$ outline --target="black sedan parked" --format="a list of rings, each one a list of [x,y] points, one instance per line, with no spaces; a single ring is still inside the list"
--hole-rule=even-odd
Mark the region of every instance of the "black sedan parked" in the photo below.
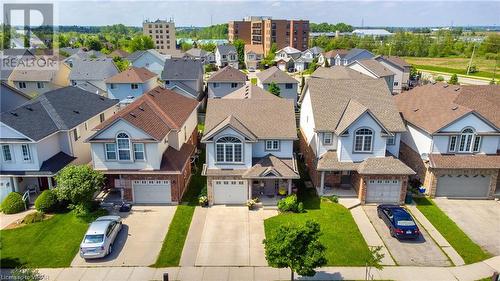
[[[416,239],[419,237],[420,233],[419,229],[412,217],[410,213],[405,209],[399,206],[395,205],[384,205],[386,204],[377,206],[377,211],[378,217],[384,220],[390,231],[391,236],[400,239],[404,239],[408,238],[412,239]]]

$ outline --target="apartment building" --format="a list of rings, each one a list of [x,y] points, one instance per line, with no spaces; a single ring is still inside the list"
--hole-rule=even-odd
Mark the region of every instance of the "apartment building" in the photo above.
[[[242,39],[246,44],[253,45],[262,45],[264,49],[264,53],[267,54],[271,48],[272,44],[276,42],[277,49],[281,49],[285,47],[290,46],[303,51],[308,49],[309,25],[309,20],[279,20],[268,17],[247,17],[240,21],[229,21],[228,34],[229,41],[232,42],[237,39]]]
[[[148,36],[152,39],[155,45],[156,50],[162,54],[171,54],[176,52],[176,46],[175,25],[172,20],[161,20],[157,19],[156,21],[147,21],[143,22],[143,33]]]

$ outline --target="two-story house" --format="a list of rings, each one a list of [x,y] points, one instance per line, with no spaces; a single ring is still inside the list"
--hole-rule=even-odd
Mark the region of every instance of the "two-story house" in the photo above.
[[[393,93],[400,93],[404,90],[407,90],[409,87],[411,65],[401,58],[397,56],[376,56],[374,59],[378,61],[395,74],[393,84]]]
[[[119,189],[123,200],[136,203],[165,204],[179,202],[188,185],[191,174],[191,156],[195,153],[197,140],[197,112],[198,102],[167,89],[157,87],[139,97],[135,101],[106,121],[95,128],[95,133],[85,140],[91,144],[92,162],[93,168],[105,174],[110,188]]]
[[[372,59],[366,59],[364,60],[357,60],[347,65],[347,67],[351,68],[364,74],[376,79],[384,79],[386,82],[391,93],[394,93],[393,86],[394,88],[394,81],[395,73],[388,68],[384,65],[376,60]]]
[[[301,56],[295,59],[294,60],[294,67],[295,71],[300,72],[304,71],[305,70],[309,67],[309,64],[316,60],[323,51],[324,50],[319,47],[315,47],[307,49],[303,52],[302,52]]]
[[[119,71],[111,58],[101,58],[99,59],[75,59],[72,63],[73,65],[69,77],[71,85],[99,95],[107,95],[107,89],[105,81],[108,78],[116,75]]]
[[[166,59],[164,65],[163,71],[161,75],[161,79],[163,82],[165,87],[187,97],[200,101],[203,97],[204,91],[204,85],[203,78],[204,70],[201,61],[192,59]]]
[[[91,129],[113,115],[116,110],[115,106],[118,101],[96,95],[75,87],[66,87],[50,91],[35,98],[14,109],[4,112],[0,116],[0,145],[2,149],[0,179],[0,200],[12,191],[25,192],[27,188],[34,190],[46,189],[55,185],[53,177],[68,164],[85,164],[91,162],[90,146],[82,141],[91,134]]]
[[[334,66],[337,65],[341,65],[342,59],[347,55],[349,51],[344,49],[334,49],[336,50],[331,50],[327,52],[321,54],[318,58],[318,63],[323,66],[328,67]]]
[[[374,78],[364,74],[360,72],[345,66],[335,65],[331,67],[318,67],[310,76],[316,78],[328,79],[345,80],[345,79],[349,80],[354,79],[374,79]]]
[[[220,68],[224,67],[229,65],[230,66],[236,69],[239,69],[239,65],[238,54],[236,48],[232,45],[218,45],[215,50],[215,57],[216,65]]]
[[[281,49],[277,51],[275,57],[274,61],[276,62],[276,66],[281,70],[284,71],[288,71],[292,72],[295,71],[294,66],[294,64],[295,60],[301,57],[302,53],[301,51],[297,49],[290,46]]]
[[[268,92],[269,87],[271,83],[275,83],[279,87],[280,91],[279,96],[283,98],[293,100],[295,104],[297,101],[298,85],[298,81],[283,71],[278,68],[274,66],[267,69],[256,74],[257,80],[257,85]]]
[[[212,99],[208,99],[204,133],[201,142],[206,143],[206,162],[201,173],[207,177],[208,196],[210,204],[243,204],[249,199],[259,197],[264,204],[269,201],[276,205],[276,199],[281,195],[292,194],[292,179],[299,178],[297,166],[293,151],[293,143],[297,138],[294,110],[294,103],[290,100],[279,98],[269,93],[246,96],[242,99],[232,98]]]
[[[226,66],[211,75],[207,82],[208,94],[208,98],[220,98],[244,86],[247,80],[247,76],[242,72],[230,66]]]
[[[398,159],[401,134],[405,131],[405,127],[387,86],[384,80],[378,79],[332,79],[310,78],[306,84],[301,96],[300,121],[300,148],[312,180],[319,194],[342,194],[341,189],[350,190],[354,189],[356,195],[362,203],[402,203],[406,195],[408,175],[414,174],[413,170]]]
[[[148,50],[142,50],[134,52],[125,58],[130,62],[132,66],[140,68],[145,68],[152,72],[157,74],[159,76],[162,72],[164,68],[164,64],[167,56],[162,55],[157,51],[153,49]]]
[[[449,85],[442,83],[434,83],[418,87],[393,97],[406,123],[407,130],[402,136],[401,141],[400,158],[417,171],[416,177],[426,189],[427,194],[433,197],[468,198],[492,198],[500,195],[498,180],[498,175],[500,167],[500,156],[498,152],[500,148],[500,86],[496,85],[474,86],[465,86]]]
[[[106,82],[108,97],[114,99],[118,99],[121,106],[125,106],[144,93],[158,86],[157,80],[158,78],[157,74],[150,71],[145,68],[140,68],[132,67],[107,79]]]
[[[262,60],[264,56],[263,46],[261,45],[252,45],[246,44],[244,48],[244,60],[246,67],[249,71],[254,71],[260,68],[260,63]]]
[[[213,52],[209,52],[199,48],[192,48],[188,50],[187,50],[185,54],[191,58],[193,59],[200,60],[204,65],[209,64],[215,63],[215,55]]]

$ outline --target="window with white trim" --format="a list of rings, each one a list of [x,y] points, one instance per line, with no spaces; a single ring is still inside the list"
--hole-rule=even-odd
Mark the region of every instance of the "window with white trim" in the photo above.
[[[74,129],[73,128],[72,132],[74,140],[75,141],[77,141],[80,137],[80,135],[78,127]]]
[[[37,82],[37,88],[41,89],[44,88],[44,83],[42,82]]]
[[[220,84],[218,83],[213,83],[213,88],[218,88]]]
[[[118,154],[118,160],[127,161],[131,160],[131,149],[130,140],[129,136],[125,133],[119,133],[116,138]]]
[[[457,140],[457,136],[450,136],[449,141],[449,146],[448,150],[451,152],[454,152],[456,149]]]
[[[238,83],[231,83],[231,88],[237,88],[238,87]]]
[[[389,145],[395,145],[396,143],[395,137],[394,136],[392,137],[388,137],[386,141],[386,144]]]
[[[265,143],[265,150],[279,150],[280,148],[280,141],[278,140],[266,140]]]
[[[461,133],[459,138],[458,145],[458,152],[463,153],[472,152],[476,152],[480,150],[481,137],[477,135],[474,129],[472,128],[465,128]]]
[[[355,131],[354,152],[370,152],[372,151],[373,131],[370,129],[366,128],[362,128]]]
[[[109,160],[116,160],[116,143],[106,143],[105,146],[105,151],[106,159]]]
[[[30,148],[29,144],[22,144],[21,149],[22,147],[22,151],[23,161],[28,162],[30,162],[32,160],[31,155]]]
[[[325,132],[323,135],[323,144],[326,145],[331,145],[333,141],[333,133],[329,132]]]
[[[105,121],[105,117],[104,113],[102,113],[99,115],[100,123],[101,123]]]
[[[242,162],[243,159],[242,154],[242,147],[243,145],[240,139],[233,137],[227,136],[229,137],[225,137],[219,138],[216,142],[216,162],[229,163],[235,163]]]
[[[145,160],[145,154],[144,143],[135,143],[133,144],[134,152],[134,159],[137,160]]]
[[[12,160],[12,156],[11,152],[10,145],[6,144],[7,145],[2,145],[2,153],[4,162],[11,162]]]
[[[24,82],[19,82],[19,88],[21,89],[25,89],[26,87],[26,83]]]
[[[133,83],[129,86],[131,86],[131,89],[138,89],[138,84],[134,83]]]

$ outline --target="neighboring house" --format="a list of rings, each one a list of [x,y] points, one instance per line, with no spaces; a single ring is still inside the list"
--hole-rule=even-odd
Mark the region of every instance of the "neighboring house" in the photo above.
[[[394,81],[395,73],[388,68],[384,65],[376,60],[372,59],[366,59],[364,60],[357,60],[347,65],[348,67],[360,72],[364,74],[372,77],[376,79],[380,78],[384,79],[388,86],[391,93],[394,93],[393,89],[394,85]]]
[[[343,56],[339,54],[335,57],[335,65],[343,65],[345,66],[357,60],[359,61],[361,60],[370,59],[374,57],[374,54],[364,49],[360,49],[354,48],[353,49],[349,50],[347,54],[343,55]],[[333,64],[329,65],[333,67]]]
[[[274,59],[278,68],[283,71],[288,71],[292,72],[295,70],[294,67],[295,60],[300,58],[302,54],[303,53],[299,50],[289,46],[286,47],[277,51],[276,52],[275,59]]]
[[[24,93],[29,95],[34,96],[56,89],[70,85],[69,78],[71,69],[66,63],[59,63],[56,69],[48,69],[34,65],[29,67],[21,66],[16,67],[9,76],[9,84]]]
[[[246,66],[249,71],[254,71],[260,68],[260,63],[262,60],[264,56],[263,46],[261,45],[252,45],[246,44],[244,48],[244,61]]]
[[[220,68],[224,67],[228,65],[236,69],[239,69],[238,58],[238,54],[236,48],[232,45],[218,45],[216,48],[215,53],[215,57],[216,65]]]
[[[0,75],[1,81],[7,83],[12,72],[16,67],[20,61],[23,62],[27,62],[31,61],[35,59],[34,50],[26,49],[7,49],[0,51],[0,57],[2,60],[2,67],[0,67]]]
[[[191,175],[191,156],[195,153],[197,140],[197,112],[198,102],[167,89],[156,87],[138,98],[132,103],[105,122],[96,127],[93,134],[85,141],[91,144],[92,164],[94,169],[106,175],[108,187],[121,189],[122,200],[137,203],[157,204],[162,203],[178,203],[185,191]]]
[[[109,58],[113,58],[118,57],[122,59],[126,59],[130,54],[126,51],[119,49],[114,50],[114,51],[107,55]]]
[[[341,65],[343,58],[347,55],[349,51],[344,49],[335,49],[337,50],[332,50],[321,54],[318,58],[318,63],[323,66],[328,67],[334,66],[337,65]]]
[[[208,99],[204,133],[201,142],[206,144],[206,163],[201,174],[207,177],[208,197],[210,204],[245,204],[247,200],[258,197],[265,204],[269,203],[275,205],[279,194],[284,195],[292,193],[292,179],[300,178],[293,150],[293,143],[297,138],[294,109],[294,103],[290,100],[282,99],[268,93],[265,99],[256,94],[244,99],[227,98],[231,95],[221,99]]]
[[[117,99],[120,101],[120,105],[126,105],[130,103],[135,99],[144,93],[158,86],[157,80],[158,76],[145,68],[140,68],[132,67],[111,77],[106,80],[107,92],[109,98]]]
[[[143,67],[147,69],[152,72],[156,73],[157,75],[161,75],[163,70],[166,57],[153,49],[148,50],[143,50],[134,52],[127,57],[127,60],[131,62],[132,66],[140,68]]]
[[[204,89],[203,78],[204,70],[201,61],[190,59],[167,59],[164,64],[164,68],[162,73],[161,78],[166,88],[170,89],[182,95],[201,101]]]
[[[281,70],[274,66],[256,74],[257,80],[257,85],[268,92],[269,86],[271,83],[275,83],[279,87],[280,91],[279,97],[293,100],[295,104],[297,103],[298,81]]]
[[[498,175],[500,167],[500,156],[498,152],[500,148],[500,116],[498,112],[500,105],[500,86],[496,85],[472,86],[463,86],[449,85],[442,83],[434,83],[418,87],[395,96],[396,103],[406,123],[407,132],[402,135],[401,141],[400,158],[417,171],[417,178],[426,189],[426,193],[432,197],[467,198],[492,198],[500,195],[498,180]]]
[[[247,76],[242,72],[230,66],[226,66],[211,75],[207,82],[208,94],[208,98],[219,98],[223,97],[232,92],[244,86],[247,80]]]
[[[261,88],[255,85],[251,84],[246,84],[246,85],[225,96],[224,95],[224,99],[267,99],[275,97],[274,95],[269,92],[264,90]],[[268,96],[270,95],[274,96],[272,97]]]
[[[319,58],[319,56],[323,53],[323,49],[320,47],[317,46],[310,48],[302,52],[302,56],[308,58],[314,59],[315,58]]]
[[[93,50],[87,51],[81,49],[77,49],[77,51],[73,54],[63,60],[63,62],[67,64],[70,68],[72,68],[75,61],[78,60],[92,60],[106,58],[106,55],[98,51]]]
[[[86,164],[91,161],[90,146],[82,141],[91,134],[91,129],[114,114],[115,106],[118,101],[95,95],[75,87],[64,87],[41,95],[8,112],[3,112],[0,116],[0,145],[2,149],[0,180],[0,200],[13,191],[24,193],[28,187],[33,190],[51,188],[54,184],[54,176],[68,164]]]
[[[364,74],[360,72],[345,66],[335,65],[331,67],[320,67],[315,70],[310,76],[314,78],[331,79],[339,80],[366,79],[375,79],[370,76]]]
[[[72,86],[76,86],[88,91],[101,95],[106,95],[107,88],[105,82],[106,79],[119,73],[119,71],[111,58],[102,58],[100,59],[92,59],[74,60],[69,77]]]
[[[205,50],[197,48],[192,48],[187,51],[186,52],[185,54],[191,58],[198,60],[200,60],[204,65],[209,64],[215,63],[215,57],[214,53],[205,51]]]
[[[336,80],[332,79],[310,78],[307,83],[301,96],[300,121],[300,148],[309,171],[311,179],[319,194],[338,194],[338,188],[349,190],[354,187],[354,193],[362,203],[389,203],[402,204],[406,195],[408,175],[414,174],[413,170],[398,159],[401,133],[405,132],[405,127],[390,93],[384,80],[378,79],[345,79]]]
[[[0,112],[4,112],[12,110],[23,104],[31,99],[32,97],[3,82],[2,82],[0,86],[1,91],[0,92]]]
[[[294,70],[298,72],[302,72],[308,68],[310,63],[312,63],[316,58],[316,61],[323,51],[324,50],[319,47],[314,47],[304,51],[299,58],[294,59]]]
[[[397,93],[401,93],[403,90],[407,90],[409,88],[410,78],[411,65],[401,58],[396,56],[377,56],[373,58],[379,62],[395,74],[394,78],[393,87],[393,92]]]

